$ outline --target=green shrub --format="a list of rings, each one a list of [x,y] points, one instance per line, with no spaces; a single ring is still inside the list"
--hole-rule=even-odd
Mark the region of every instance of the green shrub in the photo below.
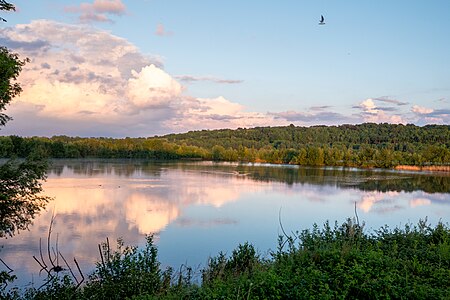
[[[228,299],[450,299],[450,231],[447,225],[440,223],[433,227],[421,220],[416,226],[408,225],[403,229],[396,228],[392,231],[386,226],[370,234],[366,233],[363,226],[349,219],[344,224],[331,226],[327,221],[322,228],[316,225],[292,236],[279,237],[279,248],[267,259],[262,259],[250,243],[241,244],[228,256],[222,252],[210,259],[207,265],[201,272],[201,284],[197,283],[192,269],[183,265],[175,275],[172,268],[161,271],[152,237],[148,236],[145,248],[141,250],[136,247],[125,247],[120,239],[115,250],[111,250],[108,242],[101,245],[101,259],[86,284],[78,289],[68,276],[57,276],[40,290],[28,289],[24,295],[26,299]],[[7,295],[2,291],[3,298],[18,299],[18,294]]]
[[[153,244],[153,236],[150,235],[146,237],[146,245],[144,249],[140,250],[136,247],[124,246],[122,240],[117,240],[117,247],[114,251],[110,247],[109,242],[101,244],[101,261],[97,263],[96,268],[83,290],[83,297],[91,299],[122,299],[142,294],[153,295],[160,293],[163,286],[164,273],[160,269],[160,264],[157,258],[157,249]]]

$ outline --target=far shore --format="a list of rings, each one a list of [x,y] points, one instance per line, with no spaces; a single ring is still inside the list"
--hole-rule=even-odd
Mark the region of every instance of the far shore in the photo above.
[[[395,167],[396,170],[400,170],[417,171],[425,171],[444,172],[450,172],[450,166],[419,166],[403,165],[399,165]]]

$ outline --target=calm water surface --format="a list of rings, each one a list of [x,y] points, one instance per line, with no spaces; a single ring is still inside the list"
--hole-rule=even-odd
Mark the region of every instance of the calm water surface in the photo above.
[[[178,268],[183,263],[198,269],[206,263],[208,257],[217,255],[219,251],[231,252],[238,244],[247,241],[253,243],[263,256],[271,249],[276,249],[277,236],[281,233],[279,222],[280,211],[284,229],[289,232],[310,228],[314,222],[320,225],[326,220],[342,222],[348,217],[355,217],[355,201],[360,222],[364,221],[369,232],[385,224],[395,227],[427,217],[432,225],[441,220],[448,223],[450,215],[450,174],[440,174],[334,168],[302,168],[298,166],[196,162],[98,161],[63,160],[54,162],[47,181],[44,185],[45,193],[55,198],[36,219],[30,229],[2,242],[1,258],[8,263],[19,277],[17,284],[23,287],[33,281],[37,286],[45,274],[39,275],[40,266],[33,260],[33,255],[39,256],[39,239],[43,238],[45,248],[52,212],[56,215],[52,236],[52,248],[58,246],[59,251],[71,262],[75,256],[86,276],[99,259],[98,244],[108,237],[110,241],[122,237],[125,243],[131,245],[144,245],[146,234],[154,233],[162,265]]]

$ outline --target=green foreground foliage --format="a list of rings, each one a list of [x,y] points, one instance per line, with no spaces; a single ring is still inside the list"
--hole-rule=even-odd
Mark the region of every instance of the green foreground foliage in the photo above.
[[[281,127],[262,127],[232,130],[231,129],[194,131],[182,134],[172,134],[160,137],[115,139],[111,138],[88,138],[57,136],[50,138],[40,137],[24,138],[16,136],[0,136],[0,157],[9,157],[14,156],[25,157],[36,148],[53,158],[133,158],[156,159],[199,159],[223,161],[237,161],[293,164],[313,166],[349,166],[390,168],[399,165],[427,166],[432,165],[450,165],[450,125],[429,125],[421,127],[410,124],[406,125],[365,123],[357,125],[298,127],[293,125]]]
[[[370,234],[365,233],[363,227],[349,219],[341,225],[325,223],[322,229],[315,224],[312,229],[299,232],[292,236],[280,236],[278,249],[265,258],[258,254],[253,245],[246,243],[238,246],[229,256],[223,253],[209,259],[207,266],[201,271],[201,284],[190,268],[183,267],[176,273],[171,267],[163,271],[157,259],[157,251],[152,238],[148,236],[145,248],[125,247],[120,240],[116,249],[111,250],[108,242],[102,245],[101,260],[85,285],[77,288],[68,274],[56,276],[50,283],[39,289],[29,289],[20,297],[17,292],[3,293],[3,297],[14,299],[24,298],[29,299],[450,299],[450,228],[440,222],[434,228],[422,221],[414,226],[408,225],[403,229],[396,228],[392,230],[386,226]]]

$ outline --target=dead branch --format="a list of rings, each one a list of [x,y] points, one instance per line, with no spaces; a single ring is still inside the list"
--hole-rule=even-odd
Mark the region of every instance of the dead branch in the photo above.
[[[47,242],[47,246],[48,258],[53,268],[57,268],[56,267],[54,264],[54,262],[51,256],[51,251],[50,253],[51,246],[50,248],[51,243],[51,239],[52,227],[55,219],[55,215],[54,212],[53,212],[50,223],[48,233]]]
[[[110,256],[111,252],[110,251],[110,246],[109,239],[107,236],[106,238],[107,244],[106,242],[107,250],[107,261],[110,262],[111,260]]]
[[[82,280],[78,282],[78,286],[77,284],[76,289],[82,284],[82,281],[83,283],[85,279],[83,274],[75,257],[74,259],[75,265],[76,265],[79,272],[81,276]]]
[[[106,268],[104,260],[102,251],[101,246],[101,244],[98,244],[99,252],[100,255],[103,268]]]
[[[72,269],[65,258],[59,250],[59,235],[57,234],[56,242],[55,247],[51,247],[51,235],[53,230],[53,226],[55,219],[55,215],[53,212],[50,222],[47,239],[47,254],[49,262],[51,269],[48,264],[47,264],[43,254],[42,245],[42,238],[40,238],[39,248],[40,250],[40,260],[35,256],[33,256],[34,260],[38,263],[41,268],[39,274],[43,271],[47,272],[47,277],[45,281],[39,288],[40,289],[48,284],[55,279],[57,273],[68,270],[73,278],[77,284],[75,288],[76,290],[85,279],[77,262],[75,258],[74,259],[75,264],[79,273],[81,277],[81,281],[76,277]],[[60,255],[67,267],[66,269],[59,265],[59,257]],[[53,251],[53,257],[51,256]]]
[[[41,261],[44,266],[43,269],[46,269],[47,268],[47,264],[46,266],[45,261],[43,257],[42,250],[42,238],[40,238],[40,244],[39,242],[40,250],[40,255]]]
[[[78,280],[76,276],[74,274],[71,268],[62,254],[63,253],[59,253],[59,254],[65,263],[72,276],[75,280],[77,283],[78,285]]]
[[[15,270],[11,269],[0,257],[0,260],[3,264],[9,271],[8,272],[9,275],[11,273]]]
[[[41,266],[41,270],[39,271],[39,275],[42,271],[46,271],[49,277],[50,276],[51,276],[50,272],[48,271],[46,266],[44,266],[34,255],[33,257],[37,263]]]
[[[282,243],[281,248],[282,249],[287,242],[293,243],[297,238],[297,237],[294,233],[295,238],[294,240],[291,236],[287,235],[285,231],[282,223],[281,214],[282,207],[280,207],[279,214],[279,221],[280,227],[283,233],[286,238],[286,240]]]
[[[355,209],[355,214],[358,226],[359,228],[360,225],[358,216],[357,211],[357,203],[355,200],[354,211]]]

